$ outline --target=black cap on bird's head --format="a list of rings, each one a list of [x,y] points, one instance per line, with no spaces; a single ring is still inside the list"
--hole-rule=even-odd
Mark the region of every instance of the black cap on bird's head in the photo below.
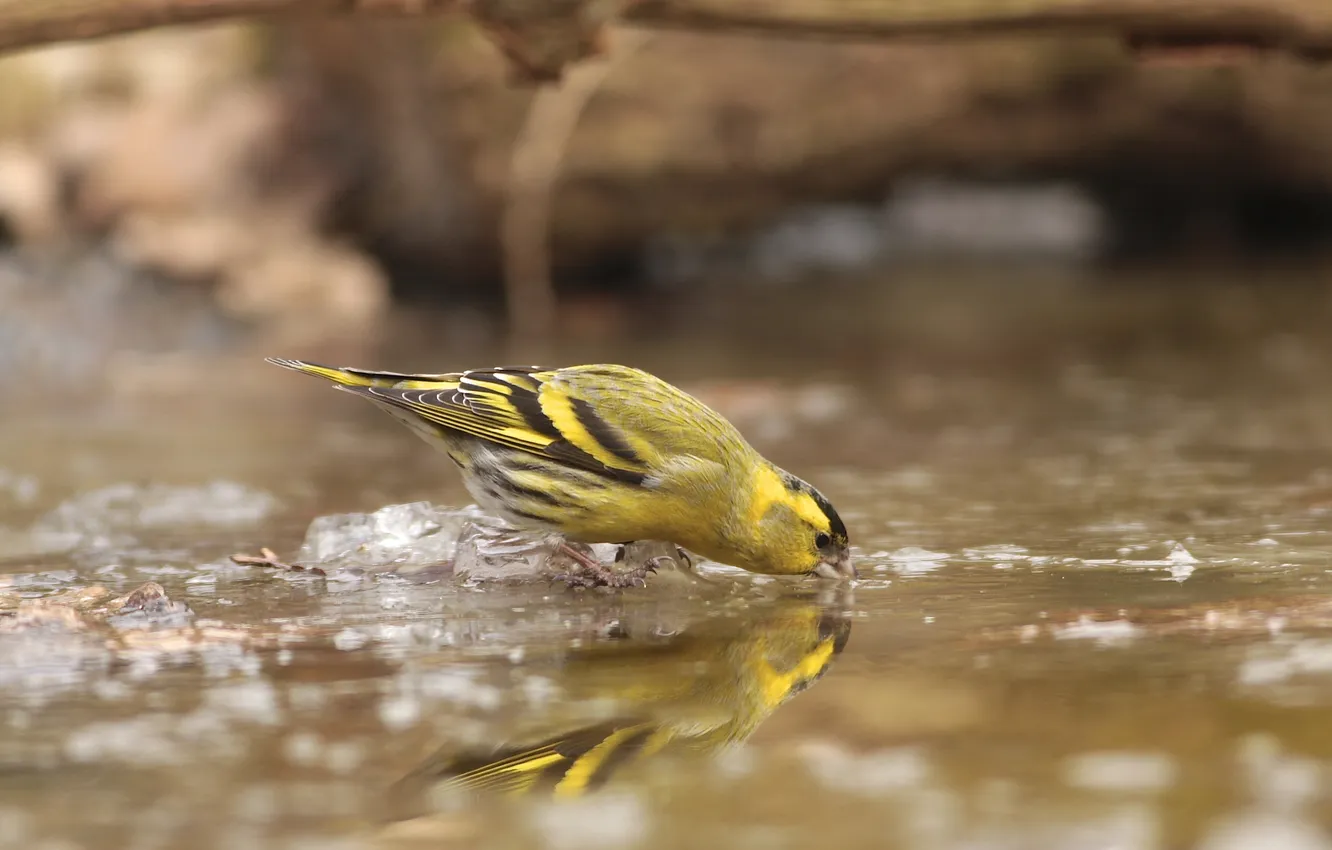
[[[798,477],[782,471],[780,475],[784,486],[790,492],[809,499],[803,510],[796,509],[814,530],[812,543],[815,551],[816,563],[809,571],[822,577],[838,579],[859,578],[850,560],[848,532],[846,526],[833,506],[816,488]]]
[[[833,639],[833,656],[839,655],[844,649],[849,639],[851,628],[851,621],[843,612],[826,612],[821,615],[818,624],[818,637],[820,641]]]

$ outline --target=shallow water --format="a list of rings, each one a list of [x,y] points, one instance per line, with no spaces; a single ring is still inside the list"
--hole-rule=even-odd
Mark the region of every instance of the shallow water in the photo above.
[[[1332,300],[1321,290],[1247,282],[1196,289],[1172,280],[1078,280],[1050,274],[898,283],[867,294],[831,287],[761,312],[753,302],[661,305],[602,337],[544,350],[438,337],[444,319],[402,319],[390,342],[354,365],[434,369],[507,361],[625,360],[649,368],[712,401],[777,462],[816,482],[839,507],[852,533],[862,580],[845,593],[815,582],[760,579],[705,565],[702,585],[660,581],[645,589],[586,593],[548,585],[458,587],[435,576],[317,575],[234,565],[227,556],[268,546],[292,558],[313,517],[424,499],[451,506],[466,500],[446,461],[370,407],[242,355],[174,365],[171,379],[29,407],[0,423],[0,846],[118,848],[862,846],[913,848],[1332,848],[1332,341]],[[454,759],[611,720],[671,730],[673,745],[595,776],[593,793],[457,800],[431,779]],[[194,614],[33,617],[32,603],[97,584],[118,595],[150,580]],[[826,673],[772,711],[779,689],[830,660]],[[828,657],[828,635],[850,628],[843,650]]]

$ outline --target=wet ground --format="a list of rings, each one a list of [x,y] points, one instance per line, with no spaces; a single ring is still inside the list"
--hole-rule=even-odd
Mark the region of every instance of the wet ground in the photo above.
[[[294,572],[232,563],[230,554],[268,547],[294,561],[313,518],[423,500],[456,509],[466,500],[446,461],[369,406],[245,356],[138,362],[136,378],[30,394],[0,422],[0,848],[776,847],[1007,848],[1332,848],[1332,337],[1332,296],[1287,275],[1194,287],[1164,272],[1156,279],[1078,279],[1047,272],[907,278],[869,293],[832,286],[783,295],[766,311],[741,298],[654,305],[636,320],[599,306],[578,321],[611,327],[601,339],[547,349],[489,344],[460,318],[402,318],[390,341],[350,365],[422,370],[518,361],[620,360],[647,367],[712,401],[777,462],[816,482],[843,512],[863,579],[846,593],[814,581],[766,580],[704,564],[701,582],[660,581],[642,590],[579,592],[548,584],[459,584],[427,570]],[[448,793],[449,772],[489,751],[589,730],[638,730],[638,753],[586,763],[573,780],[515,797]],[[166,595],[115,600],[151,581]],[[319,351],[262,352],[318,359]]]

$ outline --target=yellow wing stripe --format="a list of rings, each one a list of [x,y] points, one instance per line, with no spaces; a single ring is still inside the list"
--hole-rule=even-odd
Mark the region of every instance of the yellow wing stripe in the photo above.
[[[576,760],[569,768],[562,779],[554,786],[554,794],[558,797],[573,797],[585,791],[588,785],[599,769],[619,746],[627,740],[636,736],[646,727],[639,725],[620,729],[608,735],[605,739]]]
[[[465,789],[520,793],[529,789],[536,783],[547,768],[567,760],[565,756],[548,747],[543,747],[516,754],[459,774],[449,779],[444,786]]]
[[[458,777],[459,780],[472,781],[507,773],[524,774],[540,771],[555,763],[565,760],[565,756],[553,751],[546,752],[536,751],[524,753],[499,761]]]
[[[642,483],[649,471],[639,444],[610,423],[603,420],[591,405],[563,387],[556,372],[496,369],[434,375],[419,375],[328,367],[301,361],[269,358],[275,364],[329,380],[339,388],[375,402],[432,442],[431,428],[440,428],[538,455],[632,485]]]
[[[515,373],[497,373],[495,377],[519,389],[524,390],[530,393],[536,393],[539,386],[537,382],[527,375]]]
[[[469,373],[464,373],[459,383],[466,389],[476,388],[483,391],[496,393],[506,397],[512,395],[514,390],[513,386],[498,380],[488,380],[477,377]]]
[[[501,771],[482,774],[465,774],[447,780],[442,787],[472,792],[481,792],[506,794],[521,794],[531,789],[541,781],[547,768],[564,760],[563,756],[555,755],[530,765],[520,765]]]
[[[557,739],[509,754],[454,774],[444,782],[444,786],[460,789],[506,793],[523,793],[544,779],[558,779],[551,790],[556,796],[571,797],[585,792],[615,769],[617,763],[642,749],[639,744],[651,744],[654,752],[666,742],[656,743],[653,739],[662,731],[646,723],[635,723],[618,728],[613,724],[599,724]],[[453,770],[446,766],[442,772],[446,776]]]
[[[415,413],[423,419],[474,436],[522,450],[543,452],[554,440],[536,433],[520,425],[495,426],[459,410],[403,399],[393,399],[393,403],[397,403]]]
[[[561,392],[547,383],[540,389],[539,400],[541,409],[568,442],[609,468],[625,468],[625,462],[618,458],[598,441],[582,423],[574,410],[572,399],[567,393]]]

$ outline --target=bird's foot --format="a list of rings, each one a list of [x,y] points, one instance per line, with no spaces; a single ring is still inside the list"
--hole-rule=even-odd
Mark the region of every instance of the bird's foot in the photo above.
[[[577,573],[555,575],[553,579],[573,587],[589,589],[599,587],[621,588],[646,586],[646,579],[648,574],[656,571],[655,558],[642,566],[631,570],[619,571],[602,564],[593,556],[567,543],[562,543],[557,550],[572,559],[581,568]]]

